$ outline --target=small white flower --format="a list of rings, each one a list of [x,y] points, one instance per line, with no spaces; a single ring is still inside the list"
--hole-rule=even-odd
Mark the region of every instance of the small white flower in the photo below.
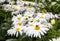
[[[37,16],[41,18],[44,18],[45,13],[37,13]]]
[[[12,15],[14,14],[18,14],[19,13],[19,9],[18,6],[14,6],[14,9],[12,6],[13,10]]]
[[[13,0],[8,0],[6,1],[10,3],[8,4],[14,4],[16,2]]]
[[[13,15],[12,21],[18,22],[18,21],[22,22],[22,18],[23,20],[22,15],[18,14],[20,15],[14,16]]]
[[[14,26],[21,26],[22,24],[22,22],[18,21],[16,22],[15,20],[13,23]]]
[[[39,2],[38,6],[44,8],[45,7],[44,4],[40,3]]]
[[[33,20],[41,23],[44,23],[48,21],[44,18],[41,18],[38,16]]]
[[[45,22],[42,24],[44,25],[48,28],[51,28],[52,27],[51,23]]]
[[[55,24],[55,19],[52,19],[51,22],[52,25]]]
[[[24,4],[29,5],[29,1],[24,0],[23,2]]]
[[[24,14],[23,19],[24,21],[28,21],[29,17],[28,15]]]
[[[20,12],[24,11],[26,8],[22,5],[17,5],[17,7],[18,7]]]
[[[29,1],[30,5],[35,6],[37,4],[34,2],[30,2]]]
[[[55,14],[54,16],[52,13],[46,12],[48,13],[38,13],[37,16],[40,16],[38,17],[43,18],[49,20],[51,18],[55,18]]]
[[[8,4],[4,6],[4,10],[9,11],[7,10],[12,10],[11,7],[12,6]]]
[[[45,19],[49,20],[51,17],[49,13],[47,12],[44,16]]]
[[[35,18],[31,17],[27,20],[30,22],[33,22]]]
[[[21,0],[17,0],[17,5],[24,5],[24,2]]]
[[[12,28],[7,31],[7,34],[13,36],[14,35],[15,37],[15,34],[17,38],[18,37],[18,33],[20,33],[21,36],[22,34],[22,27],[20,26],[16,26]]]
[[[26,9],[28,12],[35,12],[35,8],[31,6],[27,6]]]
[[[32,17],[34,13],[35,12],[27,12],[27,11],[23,14],[26,15],[31,16]]]
[[[0,3],[2,3],[6,0],[0,0]]]

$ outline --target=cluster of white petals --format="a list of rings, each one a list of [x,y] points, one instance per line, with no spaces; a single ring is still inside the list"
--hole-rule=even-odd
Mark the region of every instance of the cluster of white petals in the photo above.
[[[13,0],[8,0],[9,4],[8,4],[4,6],[4,10],[8,10],[12,11],[12,15],[13,15],[12,19],[13,23],[12,22],[13,27],[7,31],[8,35],[12,35],[10,36],[16,35],[17,38],[20,33],[21,36],[24,32],[27,36],[33,37],[37,37],[41,38],[42,35],[46,34],[48,30],[52,27],[53,24],[55,24],[55,22],[54,18],[58,18],[58,16],[56,15],[54,15],[50,12],[45,12],[47,13],[42,12],[44,13],[36,12],[36,8],[34,6],[37,4],[34,2],[25,1],[21,0],[17,0],[16,4],[17,3],[18,4],[14,5],[15,1]]]

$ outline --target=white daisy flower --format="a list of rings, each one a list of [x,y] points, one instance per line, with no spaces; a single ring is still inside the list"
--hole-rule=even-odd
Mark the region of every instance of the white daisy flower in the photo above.
[[[47,28],[51,28],[52,27],[51,23],[47,22],[44,22],[43,25],[45,25]]]
[[[24,5],[24,2],[21,0],[17,0],[17,5]]]
[[[46,22],[48,21],[44,18],[42,18],[38,16],[34,19],[34,23],[36,21],[41,23],[41,24]]]
[[[26,15],[31,16],[32,17],[34,13],[35,12],[27,12],[27,11],[23,14]]]
[[[19,9],[20,12],[25,10],[26,8],[22,5],[17,5]]]
[[[21,26],[22,24],[22,22],[18,21],[19,22],[14,21],[13,24],[15,26]]]
[[[24,0],[23,2],[24,4],[29,5],[29,1]]]
[[[24,14],[24,18],[29,18],[29,15],[28,14]]]
[[[44,18],[48,20],[51,18],[57,18],[59,17],[55,14],[54,16],[51,12],[46,12],[48,13],[44,14]]]
[[[34,20],[33,16],[32,18],[31,16],[28,20],[29,22],[33,22]]]
[[[25,12],[23,18],[24,21],[32,21],[33,19],[33,17],[32,17],[34,13],[29,12]]]
[[[18,14],[19,13],[19,9],[18,6],[14,6],[14,9],[12,6],[13,10],[12,15],[14,14]]]
[[[16,8],[16,5],[11,5],[12,9]]]
[[[16,2],[13,0],[8,0],[6,1],[10,3],[8,4],[14,4]]]
[[[0,4],[1,3],[5,2],[5,0],[0,0]]]
[[[26,9],[28,12],[35,12],[35,8],[31,6],[27,6]]]
[[[46,18],[45,17],[45,13],[37,13],[37,15],[35,19],[35,21],[38,21],[42,23],[47,22]]]
[[[22,19],[22,15],[18,14],[20,15],[14,16],[13,15],[12,21],[18,22],[18,21],[22,22],[23,18]]]
[[[28,15],[24,15],[23,17],[23,21],[26,21],[24,22],[28,21],[29,17]]]
[[[14,27],[13,27],[7,31],[7,34],[13,36],[14,35],[15,37],[15,34],[17,38],[18,37],[18,33],[20,33],[21,36],[22,34],[22,26],[16,26]]]
[[[12,10],[11,7],[12,6],[8,4],[4,6],[4,10],[9,11],[7,10]]]
[[[36,15],[40,17],[41,18],[45,18],[43,19],[49,20],[51,18],[55,18],[55,16],[51,13],[47,13],[49,12],[45,13],[39,13]]]
[[[44,16],[45,19],[49,20],[51,17],[49,13],[47,12]]]
[[[44,8],[45,7],[44,4],[40,3],[39,2],[38,6]]]
[[[37,16],[41,18],[44,18],[45,13],[37,13]]]
[[[37,4],[34,2],[30,2],[29,1],[30,5],[35,6]]]
[[[27,35],[33,37],[37,37],[41,38],[41,35],[44,35],[44,33],[48,33],[46,31],[50,30],[44,25],[36,22],[32,23],[34,22],[28,24],[30,25],[27,27],[26,28],[24,31],[26,34]]]

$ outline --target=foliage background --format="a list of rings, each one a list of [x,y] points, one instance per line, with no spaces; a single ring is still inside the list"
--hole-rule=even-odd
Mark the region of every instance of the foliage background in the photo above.
[[[33,38],[25,36],[25,35],[17,37],[17,39],[15,36],[11,36],[13,37],[7,35],[7,30],[11,28],[12,20],[11,22],[12,14],[11,16],[11,11],[5,12],[7,11],[4,11],[2,6],[1,5],[4,4],[8,4],[6,2],[2,3],[1,2],[0,6],[0,41],[48,41],[53,39],[51,38],[56,38],[57,40],[57,37],[60,37],[60,18],[58,19],[56,19],[56,23],[57,24],[53,25],[53,28],[49,30],[47,34],[46,33],[44,37],[43,35],[41,39],[39,38]],[[39,1],[44,4],[44,8],[40,7],[40,11],[44,11],[47,10],[48,12],[52,12],[54,14],[60,14],[60,0],[59,1],[55,0],[50,0],[52,1],[47,0],[44,2],[41,0],[37,0],[39,3]],[[50,4],[53,2],[58,2],[56,4],[52,5]],[[30,1],[32,0],[27,0]]]

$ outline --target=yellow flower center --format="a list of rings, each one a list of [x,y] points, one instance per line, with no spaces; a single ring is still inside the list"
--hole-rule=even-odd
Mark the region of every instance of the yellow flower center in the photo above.
[[[29,26],[33,26],[33,23],[30,23]]]
[[[35,28],[35,30],[39,30],[40,28],[40,26],[36,25]]]
[[[28,8],[32,8],[32,6],[28,6]]]
[[[6,7],[6,10],[8,10],[8,7]]]
[[[44,16],[45,15],[41,15],[40,18],[43,18]]]
[[[23,1],[26,2],[26,0]]]
[[[29,14],[32,14],[32,12],[29,12]]]
[[[14,29],[17,31],[21,30],[20,29],[19,27]]]
[[[46,13],[42,12],[42,16],[43,15]]]
[[[8,7],[5,8],[8,9]]]
[[[16,25],[21,26],[21,23],[19,22],[16,23],[18,24]]]
[[[23,6],[20,6],[21,9]]]
[[[35,18],[30,19],[33,21],[34,19]]]
[[[47,24],[49,24],[49,22],[44,22]]]
[[[19,16],[17,16],[17,19],[20,20],[22,18]]]
[[[25,15],[25,18],[28,18],[28,15]]]
[[[15,7],[13,11],[16,12],[17,10]]]
[[[40,17],[41,18],[43,18],[45,13],[43,11],[42,14]]]

